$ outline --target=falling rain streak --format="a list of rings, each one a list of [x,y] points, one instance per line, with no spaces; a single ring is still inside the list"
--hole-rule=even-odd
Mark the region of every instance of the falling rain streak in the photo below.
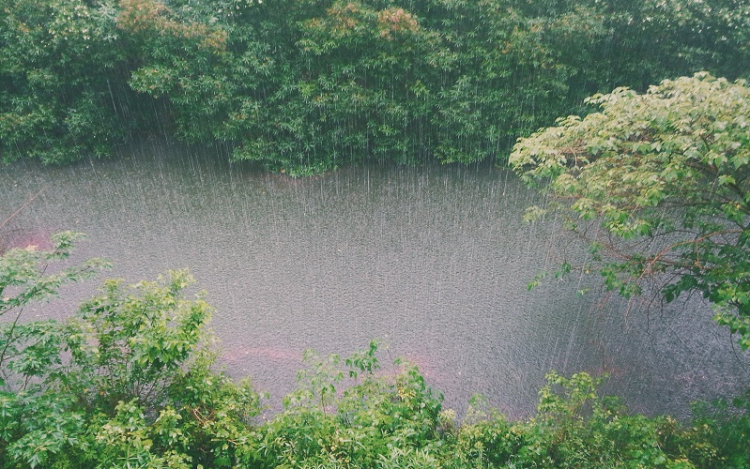
[[[749,384],[748,370],[733,355],[727,331],[711,323],[709,309],[699,302],[664,307],[636,308],[625,321],[623,303],[593,291],[581,297],[575,292],[593,286],[595,280],[582,276],[563,283],[551,281],[528,293],[527,285],[538,271],[557,262],[550,255],[550,244],[572,243],[552,223],[522,224],[522,212],[536,197],[509,172],[486,166],[431,166],[416,168],[370,165],[305,179],[256,172],[212,154],[221,149],[196,150],[155,139],[121,151],[117,158],[60,168],[45,168],[32,163],[18,163],[0,173],[0,219],[39,195],[2,229],[1,244],[19,246],[42,243],[50,233],[70,228],[88,233],[90,239],[78,250],[79,257],[106,256],[116,264],[110,275],[133,281],[154,277],[167,269],[189,267],[217,310],[211,323],[222,344],[222,361],[233,375],[252,375],[257,386],[272,393],[275,400],[292,388],[304,348],[324,353],[349,353],[376,337],[388,345],[383,358],[405,357],[417,363],[432,385],[446,394],[446,405],[462,410],[471,394],[480,393],[512,417],[530,413],[544,375],[548,370],[606,372],[612,376],[608,391],[622,394],[634,410],[684,415],[691,400],[729,394]],[[32,314],[63,318],[73,307],[71,301],[36,307]],[[92,284],[67,290],[73,296],[91,295]]]

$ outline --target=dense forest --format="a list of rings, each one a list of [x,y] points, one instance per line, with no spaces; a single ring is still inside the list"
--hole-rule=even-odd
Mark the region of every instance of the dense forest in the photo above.
[[[743,355],[750,345],[750,89],[742,79],[750,75],[750,4],[740,0],[670,0],[633,2],[618,0],[421,0],[404,1],[266,0],[168,1],[0,0],[0,156],[5,163],[28,158],[52,165],[107,156],[128,139],[160,137],[225,148],[233,161],[247,160],[296,177],[367,160],[404,164],[435,160],[445,163],[508,162],[527,183],[542,188],[546,204],[529,209],[528,219],[541,220],[549,212],[562,215],[565,226],[590,244],[590,254],[584,266],[561,261],[558,277],[573,272],[598,272],[607,288],[628,297],[654,287],[666,301],[697,292],[713,306],[716,320],[733,333]],[[61,322],[29,320],[23,311],[58,294],[65,285],[94,276],[109,265],[100,258],[77,264],[69,256],[82,235],[66,231],[55,236],[50,250],[31,247],[0,252],[0,468],[655,468],[750,468],[750,394],[716,403],[696,403],[690,421],[630,414],[620,400],[598,394],[603,377],[549,374],[534,417],[512,422],[476,397],[464,417],[442,408],[442,400],[413,365],[399,362],[396,374],[382,371],[376,342],[347,358],[307,355],[297,390],[285,398],[281,412],[263,417],[264,402],[249,380],[238,382],[216,370],[217,349],[207,325],[213,310],[202,297],[185,293],[193,279],[184,270],[133,285],[110,280],[71,317]]]
[[[574,0],[367,0],[363,1],[315,0],[223,0],[207,2],[192,0],[52,1],[2,0],[0,26],[0,151],[4,162],[24,157],[55,163],[108,155],[113,147],[136,134],[155,133],[191,142],[225,144],[233,159],[259,162],[272,170],[298,175],[320,172],[367,158],[410,164],[427,159],[466,163],[492,158],[505,159],[515,139],[553,122],[556,117],[586,112],[584,97],[625,85],[640,92],[664,79],[705,71],[732,80],[748,76],[750,59],[750,6],[742,0],[670,1]]]

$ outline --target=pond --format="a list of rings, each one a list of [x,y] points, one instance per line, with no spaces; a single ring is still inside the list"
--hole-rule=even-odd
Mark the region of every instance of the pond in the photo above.
[[[546,371],[610,373],[607,391],[622,395],[633,410],[685,416],[691,400],[735,393],[750,383],[747,361],[735,354],[728,331],[713,324],[710,309],[698,300],[673,305],[639,304],[627,310],[624,303],[595,289],[597,278],[574,278],[564,281],[549,280],[530,292],[527,287],[537,273],[555,263],[550,247],[564,244],[580,254],[585,251],[556,227],[553,221],[523,224],[522,211],[537,198],[511,172],[486,165],[401,167],[372,164],[305,179],[294,179],[228,163],[220,150],[190,148],[159,140],[151,140],[121,150],[115,158],[53,169],[24,161],[3,168],[0,178],[0,219],[7,217],[37,193],[43,191],[2,229],[5,245],[43,244],[52,232],[69,229],[89,234],[77,253],[79,259],[100,255],[115,262],[107,276],[130,280],[151,279],[169,269],[188,267],[216,310],[211,324],[222,346],[221,362],[233,376],[251,376],[259,389],[270,392],[272,408],[293,387],[304,349],[345,355],[378,338],[385,345],[381,358],[388,362],[400,355],[416,363],[431,385],[445,394],[446,406],[462,411],[472,393],[484,394],[493,405],[514,418],[532,413]],[[62,317],[71,313],[77,300],[35,307],[29,316]],[[65,299],[91,296],[96,281],[69,288]]]

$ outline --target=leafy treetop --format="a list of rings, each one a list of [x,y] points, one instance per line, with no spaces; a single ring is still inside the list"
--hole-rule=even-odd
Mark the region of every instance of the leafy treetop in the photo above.
[[[684,292],[697,291],[718,308],[717,319],[740,335],[740,344],[745,350],[750,346],[750,89],[743,80],[732,83],[703,72],[693,76],[664,81],[641,95],[627,88],[618,88],[609,94],[592,96],[587,102],[600,106],[600,111],[583,118],[572,116],[559,120],[557,126],[541,130],[527,138],[519,139],[510,158],[511,164],[528,184],[548,184],[549,205],[545,209],[534,208],[530,214],[558,211],[568,215],[568,227],[591,242],[594,263],[598,264],[607,287],[627,296],[640,293],[643,281],[649,279],[658,281],[666,300],[671,301]]]

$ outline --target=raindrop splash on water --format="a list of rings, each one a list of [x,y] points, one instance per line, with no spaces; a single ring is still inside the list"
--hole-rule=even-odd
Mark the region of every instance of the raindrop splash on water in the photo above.
[[[684,415],[690,400],[741,388],[749,373],[732,360],[731,345],[697,303],[662,313],[647,325],[644,311],[632,311],[630,324],[624,323],[621,303],[606,303],[594,292],[581,296],[576,293],[589,287],[588,278],[579,274],[566,283],[550,282],[528,293],[527,286],[537,272],[558,262],[550,253],[550,245],[569,242],[552,220],[525,225],[521,220],[525,206],[542,202],[509,172],[486,166],[471,167],[433,166],[411,168],[371,165],[305,179],[259,173],[204,150],[151,141],[125,150],[119,158],[62,171],[21,163],[0,174],[0,207],[19,207],[27,198],[30,185],[50,188],[3,229],[45,234],[71,228],[89,233],[89,241],[81,247],[81,256],[106,256],[116,264],[110,275],[133,281],[152,278],[169,268],[189,267],[217,310],[212,325],[223,344],[225,363],[235,375],[250,374],[257,384],[277,397],[291,389],[302,351],[310,347],[322,354],[352,352],[377,337],[389,343],[388,354],[410,356],[424,371],[430,384],[445,392],[448,407],[463,409],[471,394],[479,392],[511,415],[529,414],[533,409],[546,371],[614,371],[610,390],[621,393],[638,409]],[[570,250],[572,256],[585,256],[585,250]]]

